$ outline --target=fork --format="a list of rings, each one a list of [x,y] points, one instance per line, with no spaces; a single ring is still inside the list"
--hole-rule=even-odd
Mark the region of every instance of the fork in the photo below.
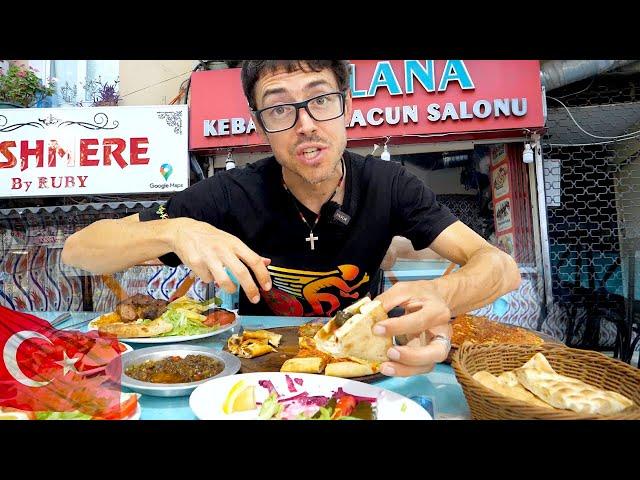
[[[71,317],[71,313],[69,312],[65,312],[59,315],[50,322],[50,325],[55,327],[56,326],[64,322]]]

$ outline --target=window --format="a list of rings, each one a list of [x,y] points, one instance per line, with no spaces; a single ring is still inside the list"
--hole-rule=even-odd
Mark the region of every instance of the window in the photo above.
[[[57,92],[39,106],[57,107],[62,106],[89,106],[93,103],[99,83],[113,83],[118,80],[119,72],[119,60],[49,60],[47,61],[30,61],[30,64],[39,69],[43,78],[56,78]]]

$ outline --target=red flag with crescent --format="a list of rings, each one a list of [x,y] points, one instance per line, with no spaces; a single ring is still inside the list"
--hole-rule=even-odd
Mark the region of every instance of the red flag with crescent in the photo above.
[[[121,419],[129,412],[130,406],[122,402],[120,381],[121,371],[120,355],[123,347],[116,339],[101,336],[96,332],[65,331],[54,328],[48,322],[32,315],[0,307],[0,407],[31,412],[79,412],[98,419]]]

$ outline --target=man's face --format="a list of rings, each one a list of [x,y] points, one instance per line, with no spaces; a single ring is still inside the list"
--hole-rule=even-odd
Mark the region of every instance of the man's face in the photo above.
[[[345,114],[332,120],[324,121],[314,120],[303,107],[299,110],[296,124],[290,129],[273,133],[265,133],[260,127],[258,122],[253,119],[261,134],[266,137],[278,162],[283,166],[313,185],[327,180],[335,174],[347,141],[346,126],[350,120],[352,109],[350,94],[345,101]],[[263,74],[255,85],[255,99],[258,109],[289,103],[300,102],[323,94],[337,92],[338,88],[335,76],[331,70],[327,69],[318,72],[305,72],[300,70],[290,73],[283,70]]]

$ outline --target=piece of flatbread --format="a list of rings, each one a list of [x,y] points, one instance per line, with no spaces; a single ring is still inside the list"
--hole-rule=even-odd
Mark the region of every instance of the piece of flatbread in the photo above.
[[[340,327],[336,326],[335,319],[331,319],[314,337],[318,349],[326,352],[336,357],[346,357],[353,356],[364,360],[376,362],[383,362],[388,360],[386,353],[392,345],[392,338],[373,335],[372,330],[375,323],[388,317],[382,306],[381,302],[366,297],[344,310],[350,312],[358,311]]]
[[[326,375],[345,378],[349,378],[370,375],[374,373],[373,369],[367,364],[350,361],[346,361],[344,362],[340,362],[330,363],[326,365],[324,373]]]
[[[321,357],[295,357],[285,361],[279,370],[282,372],[307,373],[321,373],[325,367],[326,363],[326,359]]]
[[[173,328],[172,324],[161,318],[158,318],[147,323],[123,323],[113,323],[99,326],[98,329],[101,332],[114,335],[120,338],[130,338],[155,337],[161,334],[170,332]]]
[[[113,312],[103,315],[89,323],[91,326],[97,328],[104,325],[116,323],[123,323],[120,315],[116,312]]]
[[[512,372],[506,372],[497,377],[487,371],[479,371],[473,375],[473,378],[484,386],[506,397],[526,402],[530,404],[546,408],[553,408],[552,406],[544,402],[536,397],[530,392],[520,385],[514,373]]]
[[[633,401],[617,392],[603,390],[585,383],[580,380],[558,374],[551,368],[546,360],[539,359],[527,361],[528,368],[523,367],[515,370],[515,374],[522,385],[541,399],[557,408],[571,410],[581,414],[602,415],[615,414],[633,405]],[[532,368],[533,365],[542,368]]]

